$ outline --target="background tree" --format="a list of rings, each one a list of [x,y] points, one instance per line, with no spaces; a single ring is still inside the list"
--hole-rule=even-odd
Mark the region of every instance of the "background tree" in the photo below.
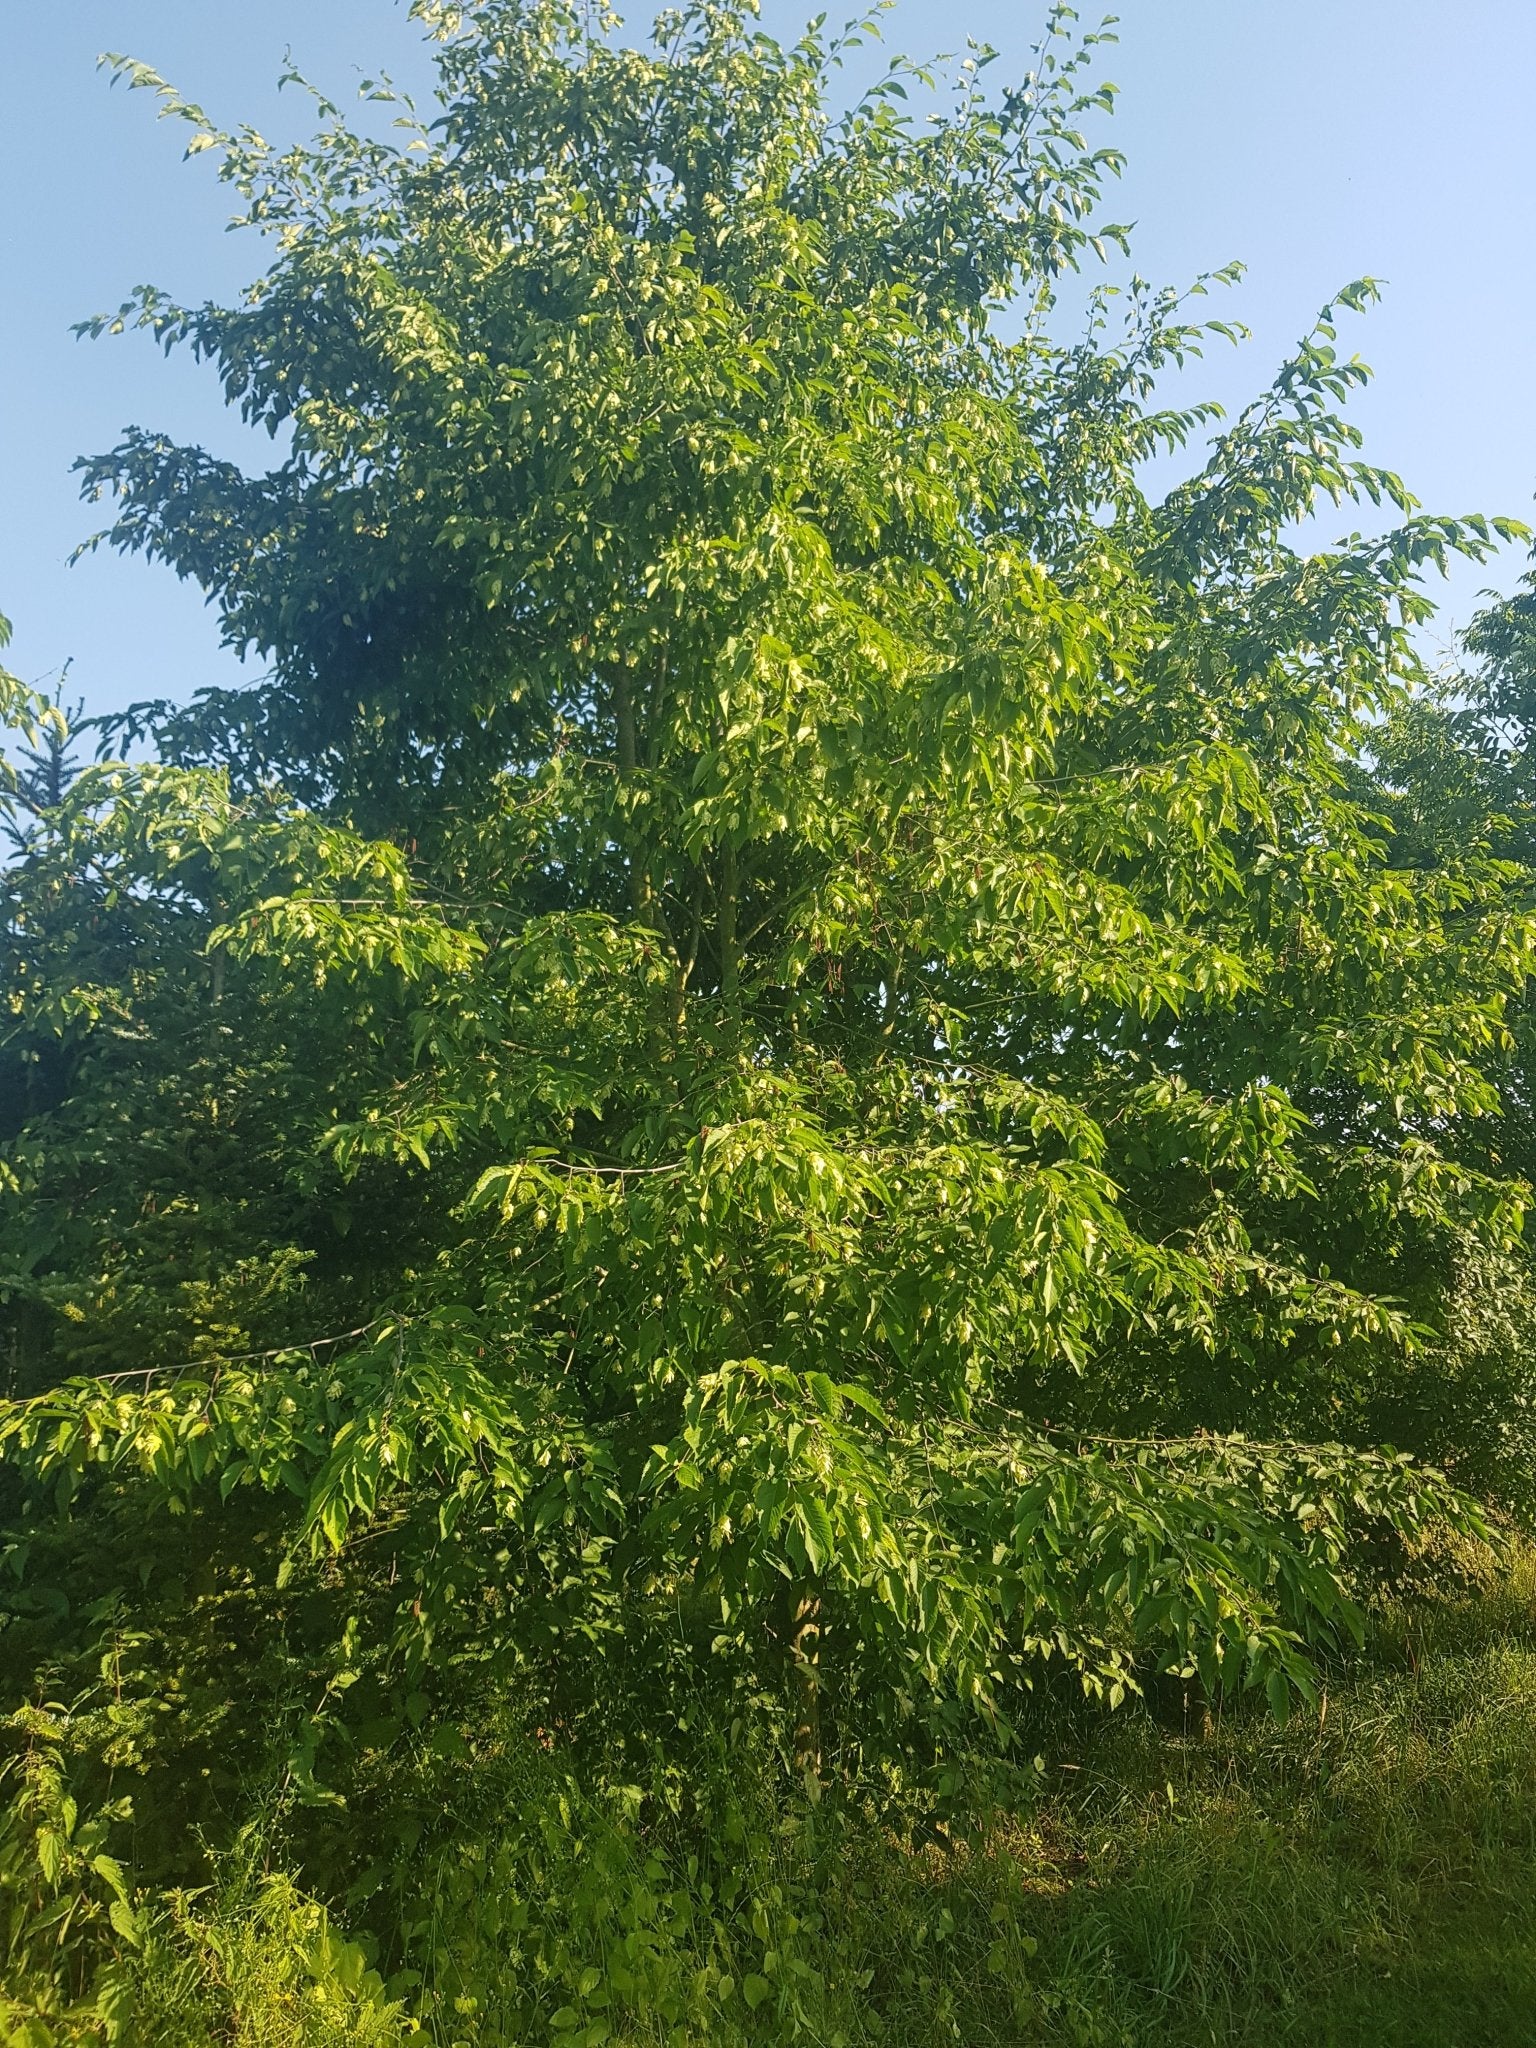
[[[1533,821],[1530,769],[1533,703],[1532,589],[1529,574],[1513,597],[1488,604],[1430,686],[1398,704],[1371,742],[1369,761],[1361,764],[1371,797],[1391,819],[1398,858],[1405,867],[1440,873],[1463,868],[1471,850],[1497,876],[1511,910],[1525,911],[1532,902]],[[1497,1250],[1478,1240],[1453,1237],[1423,1264],[1421,1297],[1443,1302],[1437,1338],[1421,1352],[1419,1368],[1382,1393],[1383,1433],[1454,1441],[1482,1484],[1529,1512],[1531,1476],[1536,1470],[1536,1390],[1531,1371],[1536,1310],[1527,1244]],[[1463,1156],[1490,1172],[1530,1181],[1536,1168],[1533,1016],[1528,994],[1510,1009],[1510,1043],[1500,1074],[1501,1114],[1464,1134]]]

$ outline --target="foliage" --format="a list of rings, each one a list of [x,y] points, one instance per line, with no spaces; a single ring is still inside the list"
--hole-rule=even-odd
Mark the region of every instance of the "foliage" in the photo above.
[[[1464,862],[1469,847],[1504,867],[1507,901],[1521,909],[1531,901],[1531,866],[1536,850],[1530,771],[1536,680],[1531,629],[1532,582],[1529,576],[1514,597],[1493,603],[1475,619],[1458,657],[1427,689],[1400,704],[1373,739],[1375,788],[1392,822],[1403,860],[1424,872],[1444,872]],[[1438,1338],[1426,1351],[1420,1384],[1403,1390],[1421,1419],[1407,1428],[1427,1427],[1443,1441],[1459,1440],[1459,1465],[1529,1516],[1536,1463],[1535,1286],[1524,1244],[1497,1254],[1469,1240],[1452,1248],[1447,1272],[1436,1275],[1447,1303]],[[1503,1078],[1501,1116],[1482,1130],[1468,1129],[1461,1150],[1468,1161],[1529,1181],[1536,1171],[1536,1014],[1527,993],[1509,1009],[1510,1051]]]
[[[220,376],[231,403],[285,439],[263,477],[132,430],[83,476],[111,537],[207,591],[231,640],[272,664],[254,690],[137,708],[103,757],[36,802],[4,877],[0,1295],[11,1393],[0,1413],[13,1589],[3,1631],[46,1698],[89,1697],[80,1746],[101,1808],[176,1756],[182,1805],[141,1798],[140,1853],[163,1890],[198,1878],[187,1809],[225,1836],[249,1804],[235,1765],[275,1742],[302,1881],[353,1862],[337,1801],[367,1801],[371,1758],[485,1727],[490,1700],[611,1774],[587,1786],[594,1879],[559,1867],[560,1912],[615,1916],[626,1968],[683,2030],[724,2024],[719,1981],[674,1958],[689,1909],[601,1803],[686,1753],[690,1727],[748,1730],[816,1805],[832,1780],[889,1820],[961,1813],[1061,1675],[1098,1699],[1169,1683],[1256,1694],[1283,1720],[1363,1631],[1362,1608],[1430,1529],[1487,1534],[1461,1481],[1518,1501],[1524,1445],[1497,1436],[1508,1344],[1462,1343],[1479,1277],[1513,1271],[1526,1162],[1505,1156],[1535,941],[1525,847],[1412,818],[1400,737],[1433,729],[1412,629],[1429,614],[1419,579],[1454,550],[1481,556],[1510,523],[1424,516],[1342,415],[1365,372],[1337,336],[1352,285],[1283,366],[1271,390],[1230,423],[1158,409],[1156,379],[1221,324],[1194,325],[1187,300],[1100,293],[1086,339],[1057,338],[1059,279],[1118,233],[1098,216],[1116,161],[1079,131],[1109,108],[1059,8],[1022,85],[994,93],[978,51],[951,75],[898,64],[848,111],[819,25],[792,49],[719,6],[664,16],[651,44],[558,0],[417,6],[437,42],[440,118],[399,106],[403,141],[355,133],[323,100],[314,144],[286,152],[218,128],[143,65],[112,61],[212,154],[271,259],[235,308],[177,306],[148,289],[94,329],[139,325]],[[586,1932],[531,1926],[527,1939],[589,2039]],[[1388,526],[1305,553],[1294,537],[1322,496],[1383,507]],[[1140,487],[1146,456],[1218,426],[1203,465],[1160,503]],[[525,1899],[557,1854],[533,1831],[495,1857]],[[735,1961],[708,1964],[781,2017],[802,1990]],[[1481,790],[1458,737],[1423,820]],[[34,751],[53,711],[7,680],[3,708]],[[251,1894],[320,1940],[301,1897]]]

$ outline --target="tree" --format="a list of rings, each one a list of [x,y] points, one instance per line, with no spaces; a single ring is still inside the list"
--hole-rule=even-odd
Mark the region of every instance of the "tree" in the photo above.
[[[117,502],[110,537],[196,579],[273,675],[261,689],[140,710],[160,763],[86,771],[9,881],[9,1059],[67,1050],[56,1098],[13,1131],[9,1288],[52,1318],[0,1439],[35,1493],[109,1521],[156,1495],[253,1545],[336,1603],[331,1698],[420,1698],[471,1673],[516,1671],[557,1726],[684,1697],[706,1669],[787,1711],[799,1768],[1006,1732],[1042,1658],[1116,1700],[1150,1665],[1289,1699],[1316,1647],[1349,1640],[1368,1535],[1478,1517],[1430,1466],[1368,1448],[1375,1401],[1425,1342],[1443,1302],[1401,1303],[1429,1247],[1513,1244],[1525,1193],[1466,1142],[1492,1116],[1534,931],[1486,849],[1410,868],[1353,764],[1413,682],[1422,571],[1512,528],[1422,516],[1397,479],[1365,464],[1339,406],[1365,373],[1334,346],[1352,286],[1184,486],[1152,504],[1137,483],[1144,457],[1213,421],[1157,409],[1157,372],[1202,342],[1182,300],[1136,287],[1122,332],[1102,294],[1085,341],[1055,339],[1057,280],[1111,237],[1096,215],[1116,159],[1077,131],[1110,101],[1059,9],[1024,83],[992,94],[982,51],[944,81],[901,63],[845,114],[821,28],[786,50],[731,6],[669,13],[644,51],[559,0],[416,8],[437,39],[443,115],[394,146],[356,136],[327,102],[317,143],[288,153],[219,129],[141,65],[118,65],[212,152],[274,254],[242,305],[184,309],[147,290],[115,317],[208,359],[246,418],[291,438],[265,477],[136,430],[84,475]],[[1387,533],[1304,554],[1288,536],[1322,494],[1388,505]],[[207,1299],[168,1287],[138,1216],[182,1216]],[[244,1260],[315,1279],[234,1314]],[[182,1145],[234,1103],[234,1134],[199,1164]],[[948,94],[926,128],[903,111],[907,89]],[[16,1250],[37,1214],[70,1231]]]
[[[1458,872],[1473,858],[1500,879],[1505,901],[1517,915],[1530,907],[1536,845],[1530,776],[1533,703],[1532,580],[1528,574],[1517,594],[1482,610],[1433,685],[1400,702],[1372,738],[1370,763],[1362,765],[1371,800],[1391,819],[1397,858],[1404,867],[1435,873]],[[1528,1517],[1536,1468],[1535,1298],[1527,1243],[1499,1248],[1453,1234],[1421,1272],[1420,1295],[1442,1303],[1435,1337],[1420,1353],[1419,1367],[1386,1390],[1379,1408],[1386,1430],[1402,1441],[1416,1434],[1457,1446],[1458,1464]],[[1482,1170],[1530,1182],[1536,1172],[1536,1025],[1528,991],[1509,1012],[1510,1046],[1500,1074],[1501,1114],[1465,1131],[1461,1155]]]

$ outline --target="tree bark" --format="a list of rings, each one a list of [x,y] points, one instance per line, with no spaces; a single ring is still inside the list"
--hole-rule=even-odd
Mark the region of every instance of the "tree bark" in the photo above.
[[[735,1011],[739,997],[740,969],[738,934],[738,897],[739,885],[738,858],[734,845],[727,841],[722,849],[718,915],[718,933],[720,952],[720,984],[721,996],[728,1011]]]
[[[639,767],[637,735],[631,679],[628,670],[620,666],[611,672],[616,734],[616,754],[619,777],[622,784],[633,784]],[[649,867],[632,838],[626,850],[631,905],[636,918],[653,923],[653,895]]]
[[[788,1641],[791,1689],[794,1708],[794,1755],[797,1772],[804,1779],[820,1780],[822,1757],[820,1645],[821,1629],[821,1598],[815,1586],[803,1584],[793,1590]]]
[[[630,831],[625,848],[631,909],[636,921],[660,936],[671,965],[670,984],[664,1008],[667,1022],[674,1039],[680,1034],[683,1021],[688,970],[676,941],[643,844],[643,832]],[[604,671],[611,688],[615,723],[616,761],[621,784],[633,784],[641,765],[631,672],[620,663]]]

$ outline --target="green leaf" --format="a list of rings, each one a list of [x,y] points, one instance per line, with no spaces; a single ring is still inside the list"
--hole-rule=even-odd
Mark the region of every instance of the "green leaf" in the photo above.
[[[137,1947],[142,1944],[143,1928],[141,1918],[123,1897],[114,1897],[109,1904],[109,1921],[114,1930],[131,1945]]]
[[[828,1510],[821,1500],[812,1498],[802,1502],[800,1512],[805,1534],[806,1547],[814,1570],[823,1571],[830,1565],[836,1554],[836,1537]]]

